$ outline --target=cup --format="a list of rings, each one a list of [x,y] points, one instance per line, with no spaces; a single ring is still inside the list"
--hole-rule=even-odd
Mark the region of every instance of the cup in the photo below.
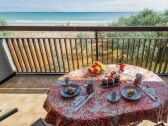
[[[127,75],[127,81],[126,79],[127,84],[132,84],[134,81],[135,77],[131,75]]]
[[[120,63],[118,64],[119,68],[120,71],[124,71],[125,65],[124,63]]]
[[[94,81],[95,80],[89,80],[87,83],[86,88],[86,92],[88,95],[92,93],[94,90],[93,88],[95,87],[93,87]]]
[[[111,95],[111,99],[114,100],[115,100],[117,95],[116,91],[112,91]]]
[[[69,77],[65,77],[64,79],[65,85],[69,85],[70,79]]]
[[[142,81],[143,75],[139,73],[136,74],[137,83],[140,84]]]

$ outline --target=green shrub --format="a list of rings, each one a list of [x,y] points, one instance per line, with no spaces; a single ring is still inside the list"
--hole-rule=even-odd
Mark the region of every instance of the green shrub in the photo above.
[[[0,32],[0,37],[8,37],[10,34],[10,32],[5,32],[7,31],[3,32]],[[4,19],[0,19],[0,26],[4,26],[8,24],[7,23]]]

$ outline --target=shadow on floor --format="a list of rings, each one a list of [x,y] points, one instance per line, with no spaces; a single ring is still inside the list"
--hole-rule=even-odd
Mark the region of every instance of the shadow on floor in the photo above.
[[[48,89],[53,85],[56,80],[57,79],[61,76],[59,75],[17,75],[13,77],[12,78],[5,82],[0,85],[0,91],[1,95],[3,93],[7,94],[18,93],[18,94],[21,93],[33,93],[42,94],[47,93]]]

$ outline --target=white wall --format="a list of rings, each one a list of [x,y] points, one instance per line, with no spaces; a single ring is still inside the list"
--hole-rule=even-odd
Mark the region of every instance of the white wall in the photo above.
[[[7,56],[5,52],[3,44],[2,39],[0,39],[0,82],[14,73],[12,69]]]

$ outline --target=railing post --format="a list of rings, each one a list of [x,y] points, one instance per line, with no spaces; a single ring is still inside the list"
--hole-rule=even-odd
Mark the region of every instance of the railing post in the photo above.
[[[95,35],[96,45],[96,60],[98,61],[99,60],[98,57],[98,31],[95,31]]]

